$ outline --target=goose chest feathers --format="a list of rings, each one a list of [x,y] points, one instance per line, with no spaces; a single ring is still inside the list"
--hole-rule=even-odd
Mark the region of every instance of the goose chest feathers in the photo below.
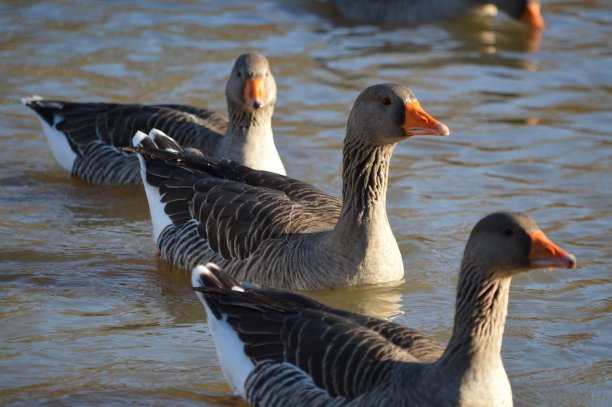
[[[234,393],[241,395],[253,406],[281,407],[297,405],[312,406],[512,406],[512,391],[500,355],[511,278],[519,273],[538,268],[575,268],[576,258],[550,241],[528,216],[515,213],[496,213],[483,218],[474,228],[466,246],[458,278],[453,332],[445,349],[418,331],[389,322],[328,307],[300,294],[271,289],[260,289],[241,284],[215,265],[197,266],[192,273],[192,284],[205,308],[222,369]]]
[[[58,164],[75,176],[93,184],[120,185],[141,184],[137,157],[121,148],[131,146],[132,136],[139,130],[147,132],[154,128],[171,133],[178,142],[187,147],[195,147],[214,157],[227,158],[253,168],[285,174],[285,169],[274,144],[271,121],[276,100],[276,84],[267,60],[262,54],[251,53],[238,56],[227,81],[226,92],[229,120],[223,115],[207,109],[177,104],[155,104],[79,103],[44,99],[37,97],[24,98],[23,103],[35,112],[39,118],[53,154]]]
[[[403,277],[402,257],[388,222],[386,210],[386,193],[390,158],[396,143],[412,136],[448,135],[448,129],[424,111],[410,90],[399,85],[383,84],[368,88],[359,95],[349,116],[343,150],[343,178],[342,199],[335,198],[308,184],[269,172],[253,170],[229,161],[221,161],[187,151],[161,132],[154,131],[148,136],[139,132],[133,139],[141,161],[141,169],[153,221],[154,237],[162,258],[183,269],[190,270],[197,264],[212,261],[219,263],[234,277],[269,287],[308,290],[397,280]]]

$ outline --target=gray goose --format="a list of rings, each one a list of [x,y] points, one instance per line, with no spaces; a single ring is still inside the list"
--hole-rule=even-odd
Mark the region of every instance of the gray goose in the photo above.
[[[195,147],[214,157],[224,157],[253,168],[287,174],[274,144],[271,121],[276,100],[276,85],[266,58],[257,52],[238,56],[232,69],[226,87],[229,121],[223,115],[210,110],[185,105],[169,104],[148,105],[144,104],[80,103],[43,99],[39,97],[24,98],[23,102],[38,115],[52,151],[58,163],[73,176],[94,184],[121,185],[136,185],[141,183],[138,160],[135,155],[120,149],[131,145],[131,139],[136,131],[150,131],[153,127],[172,133],[174,138],[184,146]]]
[[[269,172],[253,170],[229,161],[222,161],[183,150],[169,137],[155,130],[148,137],[140,132],[133,139],[141,161],[141,169],[151,213],[155,241],[162,257],[181,269],[191,270],[195,265],[209,261],[220,263],[235,277],[269,287],[308,290],[398,280],[403,277],[402,257],[388,222],[386,210],[386,193],[390,158],[396,143],[413,136],[450,134],[447,128],[425,112],[409,89],[398,85],[385,84],[369,87],[359,95],[350,114],[344,143],[342,200],[327,194],[310,184]]]
[[[369,22],[388,22],[416,24],[451,19],[465,16],[478,7],[487,4],[492,4],[513,18],[523,22],[535,30],[541,31],[546,27],[541,13],[540,0],[386,0],[382,1],[368,0],[332,0],[339,12],[345,17],[354,21]]]
[[[575,268],[577,259],[549,240],[528,215],[514,213],[494,213],[480,220],[474,228],[466,246],[458,279],[454,328],[446,349],[417,331],[389,322],[328,307],[300,294],[270,289],[259,289],[237,281],[213,264],[193,268],[192,284],[204,306],[223,372],[234,393],[240,395],[253,406],[401,406],[512,406],[512,391],[500,356],[511,279],[514,275],[533,269],[558,267]]]

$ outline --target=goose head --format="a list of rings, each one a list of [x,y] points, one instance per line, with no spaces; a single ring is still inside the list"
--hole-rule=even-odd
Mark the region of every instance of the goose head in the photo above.
[[[395,84],[382,84],[369,87],[360,94],[355,102],[348,119],[346,141],[352,141],[357,138],[363,143],[375,146],[391,145],[412,136],[436,135],[443,136],[450,134],[449,129],[426,112],[421,106],[411,90],[406,87]]]
[[[576,258],[551,241],[530,217],[524,214],[518,213],[499,212],[488,215],[479,221],[473,229],[465,249],[463,270],[470,270],[469,263],[476,263],[476,269],[488,274],[486,278],[498,278],[511,277],[516,274],[533,269],[576,268]]]
[[[236,61],[231,72],[226,88],[226,96],[229,104],[242,111],[251,113],[267,106],[273,106],[276,101],[276,94],[277,90],[275,81],[270,69],[270,65],[267,59],[262,55],[258,53],[247,53],[239,56]]]

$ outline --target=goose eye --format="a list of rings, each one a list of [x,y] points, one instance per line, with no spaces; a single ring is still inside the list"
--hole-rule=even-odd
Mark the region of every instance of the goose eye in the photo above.
[[[240,71],[237,71],[237,77],[241,77],[242,75]]]
[[[385,106],[387,106],[391,104],[391,99],[388,97],[384,97],[381,99],[381,103]]]
[[[514,235],[514,230],[512,228],[506,227],[508,228],[504,228],[502,232],[504,235],[505,236],[510,236]]]
[[[267,78],[270,74],[270,72],[268,71],[266,71],[265,75]]]

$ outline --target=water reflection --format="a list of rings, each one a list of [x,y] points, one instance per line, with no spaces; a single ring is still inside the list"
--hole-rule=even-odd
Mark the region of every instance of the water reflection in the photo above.
[[[373,286],[369,286],[358,288],[354,287],[320,291],[307,293],[308,295],[325,304],[334,307],[383,319],[395,318],[401,314],[401,302],[405,289],[406,289],[401,281]]]

